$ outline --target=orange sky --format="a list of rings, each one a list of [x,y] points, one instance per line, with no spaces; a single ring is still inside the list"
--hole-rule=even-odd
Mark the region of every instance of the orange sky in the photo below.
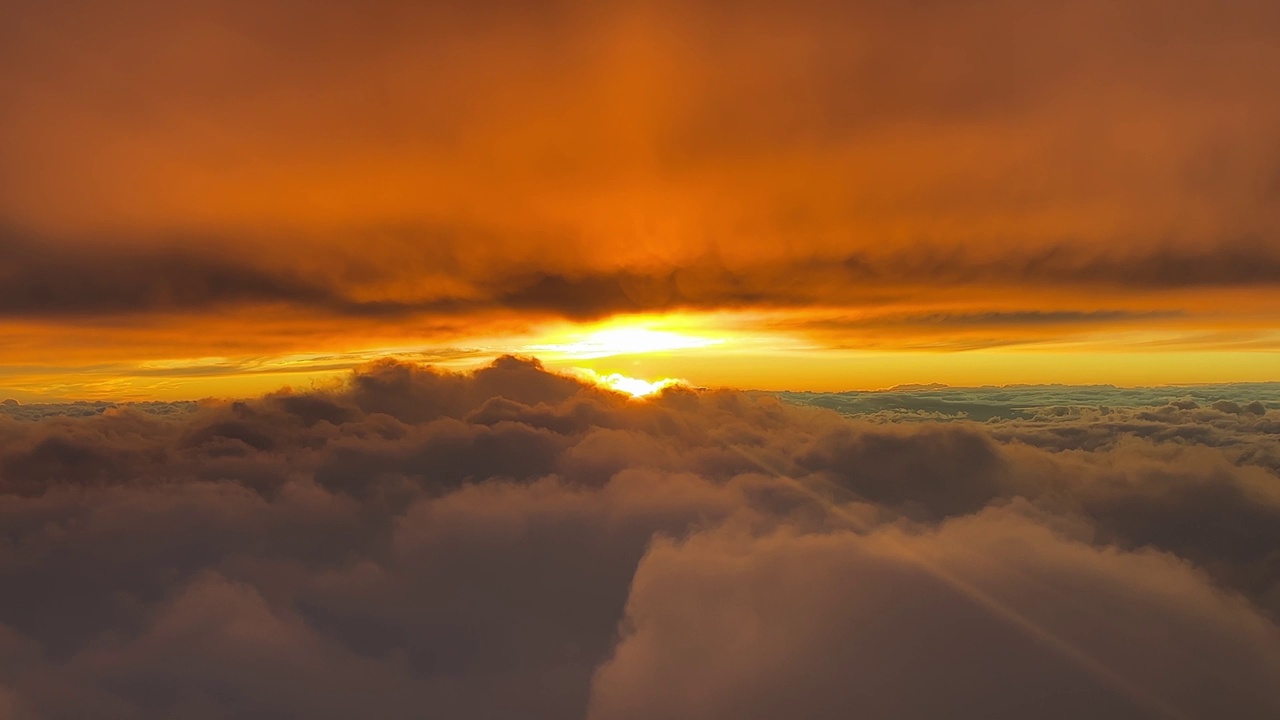
[[[1119,384],[1280,379],[1280,14],[1274,1],[842,2],[409,2],[69,0],[65,3],[0,3],[0,395],[19,397],[193,397],[320,381],[384,353],[464,365],[505,352],[539,353],[553,366],[763,388],[857,389],[902,383],[1111,382]],[[628,344],[588,357],[564,349],[603,328],[646,329],[695,339],[673,348]]]

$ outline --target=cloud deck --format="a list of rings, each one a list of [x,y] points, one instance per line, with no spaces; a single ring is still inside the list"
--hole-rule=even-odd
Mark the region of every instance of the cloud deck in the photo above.
[[[70,717],[557,718],[936,718],[1273,718],[1280,712],[1280,482],[1280,420],[1268,386],[1226,389],[1242,398],[1152,400],[1136,391],[1087,391],[1112,397],[1110,412],[1059,402],[1076,389],[1026,389],[1016,417],[955,421],[885,422],[882,408],[855,418],[747,392],[674,389],[638,402],[545,371],[533,361],[504,358],[469,376],[387,361],[361,370],[341,389],[191,406],[165,414],[124,406],[85,416],[0,419],[0,715],[21,720]]]

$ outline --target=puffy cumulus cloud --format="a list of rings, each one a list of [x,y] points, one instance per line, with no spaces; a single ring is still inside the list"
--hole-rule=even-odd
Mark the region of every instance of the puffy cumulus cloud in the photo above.
[[[634,581],[621,641],[598,675],[589,718],[841,718],[853,713],[870,717],[1266,717],[1280,707],[1280,697],[1271,680],[1280,670],[1280,631],[1241,600],[1211,589],[1194,570],[1175,557],[1150,551],[1120,554],[1066,538],[1013,510],[988,510],[919,534],[892,529],[746,537],[725,530],[656,544],[642,561]],[[1207,657],[1234,659],[1215,667]]]
[[[467,376],[394,361],[365,366],[340,387],[193,406],[165,414],[124,405],[85,416],[0,417],[0,713],[16,718],[422,717],[844,717],[854,710],[874,717],[1274,717],[1280,706],[1274,679],[1280,671],[1280,484],[1274,468],[1202,436],[1117,435],[1111,442],[1065,447],[1010,434],[1001,424],[864,420],[747,393],[672,388],[641,402],[547,372],[535,361],[506,357]],[[1245,398],[1221,399],[1233,406],[1143,410],[1191,426],[1198,412],[1262,423],[1275,411],[1252,413]],[[1255,436],[1225,423],[1215,431],[1248,447]],[[1078,423],[1077,416],[1046,414],[1034,423]]]

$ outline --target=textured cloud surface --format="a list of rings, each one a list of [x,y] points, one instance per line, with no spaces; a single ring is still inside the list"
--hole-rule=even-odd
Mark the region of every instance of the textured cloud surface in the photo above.
[[[469,376],[390,362],[363,368],[343,388],[213,404],[103,408],[64,416],[5,407],[0,426],[0,718],[590,718],[1066,718],[1274,718],[1280,710],[1280,492],[1278,411],[1237,398],[1199,407],[1163,404],[1088,418],[1080,408],[991,423],[856,419],[762,395],[672,388],[650,401],[634,401],[545,371],[532,361],[505,358]]]

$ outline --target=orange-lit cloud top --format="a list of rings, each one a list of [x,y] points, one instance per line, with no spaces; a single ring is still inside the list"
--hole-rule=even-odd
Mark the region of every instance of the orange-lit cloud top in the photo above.
[[[1280,98],[1280,9],[1265,1],[1007,3],[796,2],[470,2],[133,2],[10,3],[0,21],[0,334],[0,365],[52,377],[60,366],[361,352],[376,348],[501,351],[565,343],[543,331],[559,321],[594,323],[619,316],[735,317],[733,331],[836,351],[927,352],[1070,344],[1102,351],[1251,353],[1251,368],[1280,367]],[[1210,379],[1182,364],[1158,379]],[[1217,368],[1242,367],[1223,354]],[[698,352],[731,352],[728,342]]]

